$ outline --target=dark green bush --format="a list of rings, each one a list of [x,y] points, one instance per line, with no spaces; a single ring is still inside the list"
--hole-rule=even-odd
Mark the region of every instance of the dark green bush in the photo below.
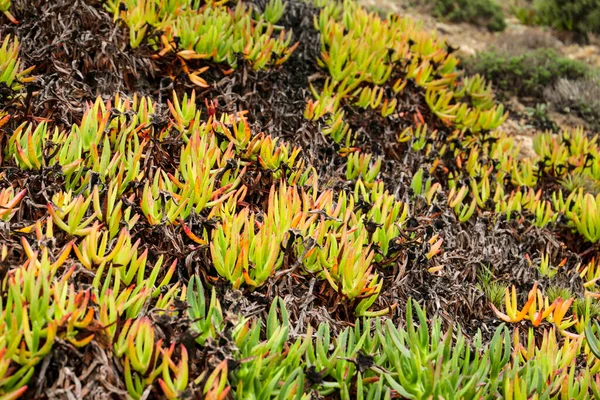
[[[435,0],[432,11],[435,16],[454,22],[466,22],[486,27],[492,31],[501,31],[505,29],[506,25],[502,8],[495,0]]]
[[[568,31],[575,33],[575,39],[582,41],[587,41],[587,32],[596,33],[600,33],[600,0],[535,0],[533,3],[533,11],[535,22],[552,27],[560,31]]]
[[[555,84],[561,78],[573,80],[585,78],[593,74],[591,68],[583,62],[572,60],[562,56],[554,50],[548,49],[539,49],[519,55],[510,55],[504,52],[493,51],[483,52],[465,60],[465,68],[469,74],[479,73],[491,81],[496,89],[508,95],[516,95],[520,97],[531,97],[538,100],[543,98],[544,89]]]

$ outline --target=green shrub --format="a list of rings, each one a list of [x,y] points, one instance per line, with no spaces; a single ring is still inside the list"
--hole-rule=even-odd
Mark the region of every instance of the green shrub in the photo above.
[[[584,63],[561,56],[556,51],[549,49],[539,49],[520,55],[512,55],[502,52],[494,51],[482,52],[475,56],[465,60],[465,68],[468,73],[478,73],[484,76],[487,80],[492,82],[496,89],[510,95],[517,95],[521,97],[532,97],[539,100],[543,97],[544,88],[554,85],[560,79],[581,79],[593,75],[592,69]]]
[[[587,32],[600,33],[600,0],[535,0],[533,3],[533,14],[536,23],[549,26],[560,31],[569,31],[575,34],[575,39],[582,41],[587,41]]]
[[[487,27],[490,31],[501,31],[505,29],[506,25],[502,9],[498,3],[494,0],[435,0],[432,11],[435,16],[455,22],[468,22],[473,24]]]

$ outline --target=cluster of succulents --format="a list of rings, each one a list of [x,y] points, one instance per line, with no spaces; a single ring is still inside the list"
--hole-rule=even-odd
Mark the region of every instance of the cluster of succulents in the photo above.
[[[313,120],[325,118],[329,126],[325,132],[337,142],[350,141],[352,132],[344,122],[344,106],[376,109],[384,117],[394,116],[402,106],[398,104],[399,96],[409,82],[425,90],[426,102],[432,112],[443,121],[459,128],[478,132],[482,130],[490,131],[501,125],[507,117],[502,106],[494,104],[492,91],[480,76],[460,80],[460,74],[456,71],[460,60],[450,52],[445,41],[433,35],[425,34],[416,22],[409,18],[402,18],[392,13],[383,21],[375,12],[370,12],[347,0],[344,4],[330,3],[323,8],[314,24],[321,34],[321,59],[317,60],[329,75],[320,90],[311,85],[315,100],[308,103],[305,112],[307,118]],[[415,115],[421,115],[418,109]]]
[[[304,399],[329,396],[342,399],[443,398],[526,398],[536,390],[540,398],[600,398],[600,327],[594,310],[600,296],[600,189],[600,152],[596,138],[578,130],[539,134],[534,141],[535,156],[521,158],[516,140],[500,130],[507,115],[482,76],[461,77],[458,59],[446,43],[408,19],[391,14],[385,20],[349,1],[322,3],[314,22],[320,34],[322,80],[314,83],[303,116],[318,123],[343,160],[344,187],[328,188],[300,147],[265,132],[256,132],[245,112],[221,112],[214,104],[192,92],[160,104],[149,97],[119,95],[87,104],[82,119],[68,128],[45,120],[21,120],[3,140],[0,176],[0,219],[2,223],[0,315],[0,399],[15,399],[26,394],[55,350],[65,346],[78,352],[98,346],[110,356],[127,398]],[[456,223],[468,224],[479,217],[530,225],[531,229],[552,229],[588,246],[576,267],[543,254],[530,265],[543,277],[572,276],[581,280],[584,297],[552,296],[535,284],[519,295],[516,287],[494,282],[493,275],[482,279],[482,292],[489,298],[491,315],[503,322],[488,336],[444,329],[440,315],[428,320],[421,306],[409,299],[400,325],[385,317],[399,306],[380,298],[385,275],[410,248],[424,274],[443,275],[444,237],[438,233],[424,234],[413,229],[416,203],[432,208],[453,210]],[[285,2],[269,0],[262,14],[241,3],[151,0],[106,1],[106,8],[129,28],[131,49],[148,44],[159,58],[174,55],[186,67],[204,59],[234,69],[240,62],[264,70],[284,64],[294,50],[291,36],[276,25],[286,11]],[[251,295],[272,288],[279,280],[309,278],[319,294],[344,308],[356,323],[339,330],[325,322],[296,329],[284,298],[275,296],[261,317],[225,309],[220,289]],[[397,146],[426,160],[410,177],[410,195],[401,200],[382,180],[383,157],[362,149],[350,113],[367,109],[383,120],[398,121]],[[18,43],[7,38],[0,52],[1,79],[17,94],[31,78],[18,59]],[[44,185],[44,203],[35,203],[32,185]],[[201,67],[188,75],[196,85],[208,85],[199,75]],[[157,237],[170,239],[170,249],[157,249]],[[407,108],[405,97],[416,93],[421,102]],[[168,332],[186,329],[186,339]]]
[[[381,182],[374,182],[373,172],[366,173],[365,182],[358,180],[354,191],[337,194],[330,190],[318,190],[316,173],[299,155],[301,151],[266,134],[253,135],[244,116],[224,115],[203,121],[191,95],[180,103],[176,96],[170,105],[172,123],[165,129],[158,131],[151,126],[153,106],[149,99],[115,100],[114,105],[97,100],[84,115],[83,120],[69,131],[51,130],[44,121],[34,128],[29,124],[19,126],[8,141],[4,154],[23,170],[39,170],[58,166],[64,178],[64,191],[55,194],[47,208],[54,224],[69,235],[82,238],[78,258],[87,268],[112,261],[111,255],[129,253],[133,245],[127,234],[142,217],[149,225],[174,224],[183,227],[187,236],[199,245],[209,245],[215,271],[238,289],[241,285],[260,286],[281,268],[285,253],[280,250],[287,247],[291,256],[300,260],[300,267],[327,280],[335,291],[350,299],[363,298],[360,309],[366,312],[379,286],[371,265],[373,259],[382,260],[387,256],[391,241],[397,237],[407,217],[407,207],[385,191]],[[238,208],[244,203],[248,188],[243,182],[257,171],[272,175],[273,180],[265,212],[258,214],[249,207]],[[154,166],[151,171],[143,164],[152,140],[164,140],[176,134],[182,143],[175,163],[168,167]],[[185,224],[191,217],[204,214],[219,221],[212,231],[195,231]],[[368,210],[355,209],[360,200],[369,202]],[[369,236],[365,227],[367,223],[377,225],[376,230]],[[358,158],[359,168],[364,171],[370,162],[364,161]],[[116,247],[109,251],[108,243],[116,239]]]
[[[252,7],[240,2],[232,9],[226,5],[227,1],[208,2],[179,0],[174,1],[156,0],[112,0],[106,2],[106,9],[114,15],[115,20],[123,21],[129,29],[131,49],[135,49],[147,38],[150,45],[156,52],[155,57],[163,57],[174,55],[182,64],[191,81],[201,87],[207,87],[207,82],[199,75],[209,67],[197,65],[197,61],[204,60],[223,65],[225,73],[238,65],[240,57],[258,70],[276,66],[286,61],[291,55],[296,45],[291,43],[292,34],[275,25],[285,10],[285,5],[280,1],[269,1],[263,14],[253,13]]]
[[[490,85],[479,75],[460,79],[456,71],[457,59],[448,52],[444,43],[417,30],[410,20],[403,21],[394,16],[385,21],[347,1],[342,7],[329,5],[323,9],[316,23],[321,32],[323,55],[321,65],[330,74],[321,93],[313,89],[316,100],[308,102],[305,117],[315,119],[321,118],[332,124],[323,132],[331,134],[333,140],[344,139],[346,144],[353,145],[350,127],[343,122],[344,107],[370,107],[381,110],[383,118],[402,112],[397,98],[410,80],[424,91],[425,100],[431,114],[435,115],[452,133],[441,138],[439,130],[430,131],[418,108],[412,124],[399,134],[398,141],[410,143],[412,150],[436,155],[429,173],[448,186],[447,201],[463,223],[478,211],[490,209],[506,215],[527,213],[533,217],[536,226],[543,227],[556,220],[562,213],[589,242],[598,242],[597,198],[592,194],[573,190],[563,195],[562,188],[544,193],[534,190],[547,175],[557,179],[567,179],[577,176],[585,176],[596,182],[600,179],[600,159],[596,137],[589,139],[581,129],[557,134],[539,133],[534,140],[535,157],[519,159],[519,150],[513,138],[497,130],[506,118],[501,104],[495,104]],[[431,202],[440,186],[429,185],[427,197]],[[380,31],[380,37],[365,36],[365,29]],[[390,77],[398,77],[393,84],[387,82]],[[387,99],[384,93],[393,96]]]
[[[429,108],[427,117],[419,109],[397,139],[411,151],[423,152],[431,167],[425,183],[421,169],[414,175],[411,187],[416,195],[425,197],[427,204],[434,206],[442,200],[455,211],[458,221],[465,222],[474,217],[486,215],[507,220],[516,219],[539,228],[562,225],[569,228],[594,246],[599,240],[598,193],[595,189],[600,181],[600,160],[596,136],[591,137],[581,129],[563,131],[559,133],[539,133],[534,139],[535,156],[522,157],[515,139],[498,129],[506,117],[501,106],[495,104],[490,85],[479,75],[461,78],[456,72],[457,61],[443,42],[414,28],[412,21],[401,21],[394,15],[383,21],[374,13],[370,13],[346,1],[343,5],[325,5],[315,25],[321,31],[322,47],[321,66],[328,75],[320,91],[312,89],[315,99],[308,102],[305,116],[330,125],[323,133],[333,132],[332,139],[352,147],[359,140],[351,135],[352,124],[342,122],[345,114],[357,107],[379,109],[383,118],[393,118],[406,112],[399,102],[403,90],[408,90],[406,83],[419,87]],[[491,305],[500,319],[513,324],[527,319],[533,327],[539,327],[543,321],[554,325],[552,336],[557,332],[569,338],[582,338],[591,322],[590,312],[568,315],[575,298],[558,298],[551,302],[536,286],[528,293],[525,306],[519,311],[514,287],[497,286],[496,293],[505,290],[504,312]],[[541,275],[548,275],[550,269],[547,258],[539,268]],[[597,297],[589,290],[587,300],[596,302]],[[586,286],[595,287],[595,278],[590,277]],[[565,273],[552,268],[552,274]],[[380,36],[366,35],[367,30]],[[439,121],[431,122],[432,113]],[[595,264],[592,260],[589,265],[592,271]],[[576,332],[567,330],[574,327]]]

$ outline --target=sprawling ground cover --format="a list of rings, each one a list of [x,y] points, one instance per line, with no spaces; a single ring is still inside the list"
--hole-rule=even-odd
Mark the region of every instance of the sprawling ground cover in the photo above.
[[[523,157],[514,139],[499,128],[507,116],[489,84],[479,75],[465,76],[452,46],[403,16],[371,13],[351,2],[258,1],[251,3],[160,0],[8,1],[0,51],[2,123],[0,178],[0,398],[205,398],[209,399],[326,398],[530,398],[600,398],[600,331],[597,281],[600,277],[600,159],[597,137],[576,129],[558,133],[540,132],[534,139],[534,156]]]

